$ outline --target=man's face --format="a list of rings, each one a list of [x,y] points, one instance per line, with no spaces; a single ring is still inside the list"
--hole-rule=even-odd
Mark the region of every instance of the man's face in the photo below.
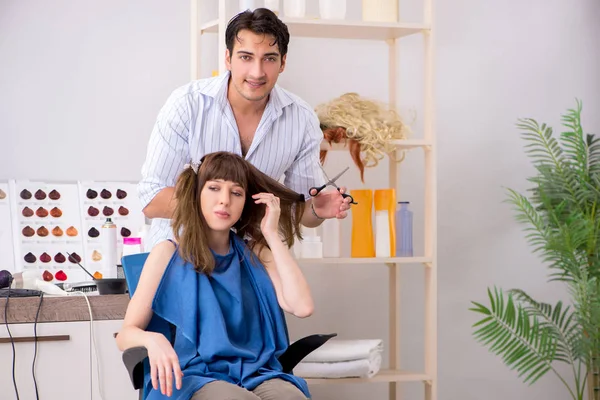
[[[281,57],[277,43],[273,45],[274,37],[270,35],[256,34],[248,30],[241,30],[234,41],[233,53],[226,52],[226,65],[231,74],[231,82],[239,95],[250,101],[260,101],[267,97],[277,81],[279,74],[284,71],[286,57]]]

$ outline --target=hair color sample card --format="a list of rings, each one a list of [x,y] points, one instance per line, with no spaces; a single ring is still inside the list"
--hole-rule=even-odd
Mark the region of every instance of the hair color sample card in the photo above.
[[[81,229],[81,215],[79,207],[79,196],[77,183],[52,183],[23,180],[11,182],[10,194],[12,199],[13,219],[13,234],[16,268],[17,272],[26,269],[39,270],[41,280],[53,282],[79,282],[85,278],[85,274],[78,264],[82,260],[83,250],[83,243]]]
[[[15,263],[12,226],[11,210],[11,206],[10,202],[11,198],[8,182],[0,182],[0,270],[7,270],[11,272],[16,272]]]
[[[83,235],[85,261],[91,274],[101,270],[103,254],[101,235],[102,235],[102,228],[108,217],[117,227],[117,257],[119,264],[122,252],[123,238],[136,236],[144,223],[144,217],[136,189],[136,183],[124,182],[103,182],[85,181],[79,183],[79,192]]]

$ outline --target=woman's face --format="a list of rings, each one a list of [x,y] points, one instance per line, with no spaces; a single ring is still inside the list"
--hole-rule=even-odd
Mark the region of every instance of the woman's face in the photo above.
[[[245,190],[238,183],[217,179],[219,180],[208,180],[205,184],[200,195],[200,204],[203,215],[210,229],[217,231],[228,231],[240,218],[244,207],[246,196]]]

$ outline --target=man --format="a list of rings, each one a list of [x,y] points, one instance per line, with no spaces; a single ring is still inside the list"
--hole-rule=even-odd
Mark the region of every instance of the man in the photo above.
[[[287,26],[270,10],[261,8],[239,14],[230,21],[226,30],[226,65],[228,72],[220,76],[192,82],[174,91],[160,112],[151,135],[138,189],[145,216],[152,219],[152,226],[148,236],[148,250],[160,241],[172,237],[170,220],[174,206],[174,183],[185,164],[199,161],[204,154],[216,151],[230,151],[241,155],[263,172],[276,179],[285,176],[284,184],[292,189],[305,195],[308,203],[301,222],[306,227],[316,227],[326,218],[346,218],[350,199],[343,199],[339,191],[323,191],[313,198],[308,195],[309,188],[322,185],[325,181],[319,167],[319,149],[323,136],[318,119],[312,108],[296,96],[276,85],[279,74],[284,71],[289,37]]]

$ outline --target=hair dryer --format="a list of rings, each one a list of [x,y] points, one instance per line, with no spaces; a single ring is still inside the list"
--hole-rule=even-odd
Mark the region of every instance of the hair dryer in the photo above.
[[[47,294],[63,296],[68,296],[68,293],[52,283],[46,282],[38,278],[38,271],[25,271],[13,274],[6,270],[0,270],[0,288],[23,289],[38,290]]]

